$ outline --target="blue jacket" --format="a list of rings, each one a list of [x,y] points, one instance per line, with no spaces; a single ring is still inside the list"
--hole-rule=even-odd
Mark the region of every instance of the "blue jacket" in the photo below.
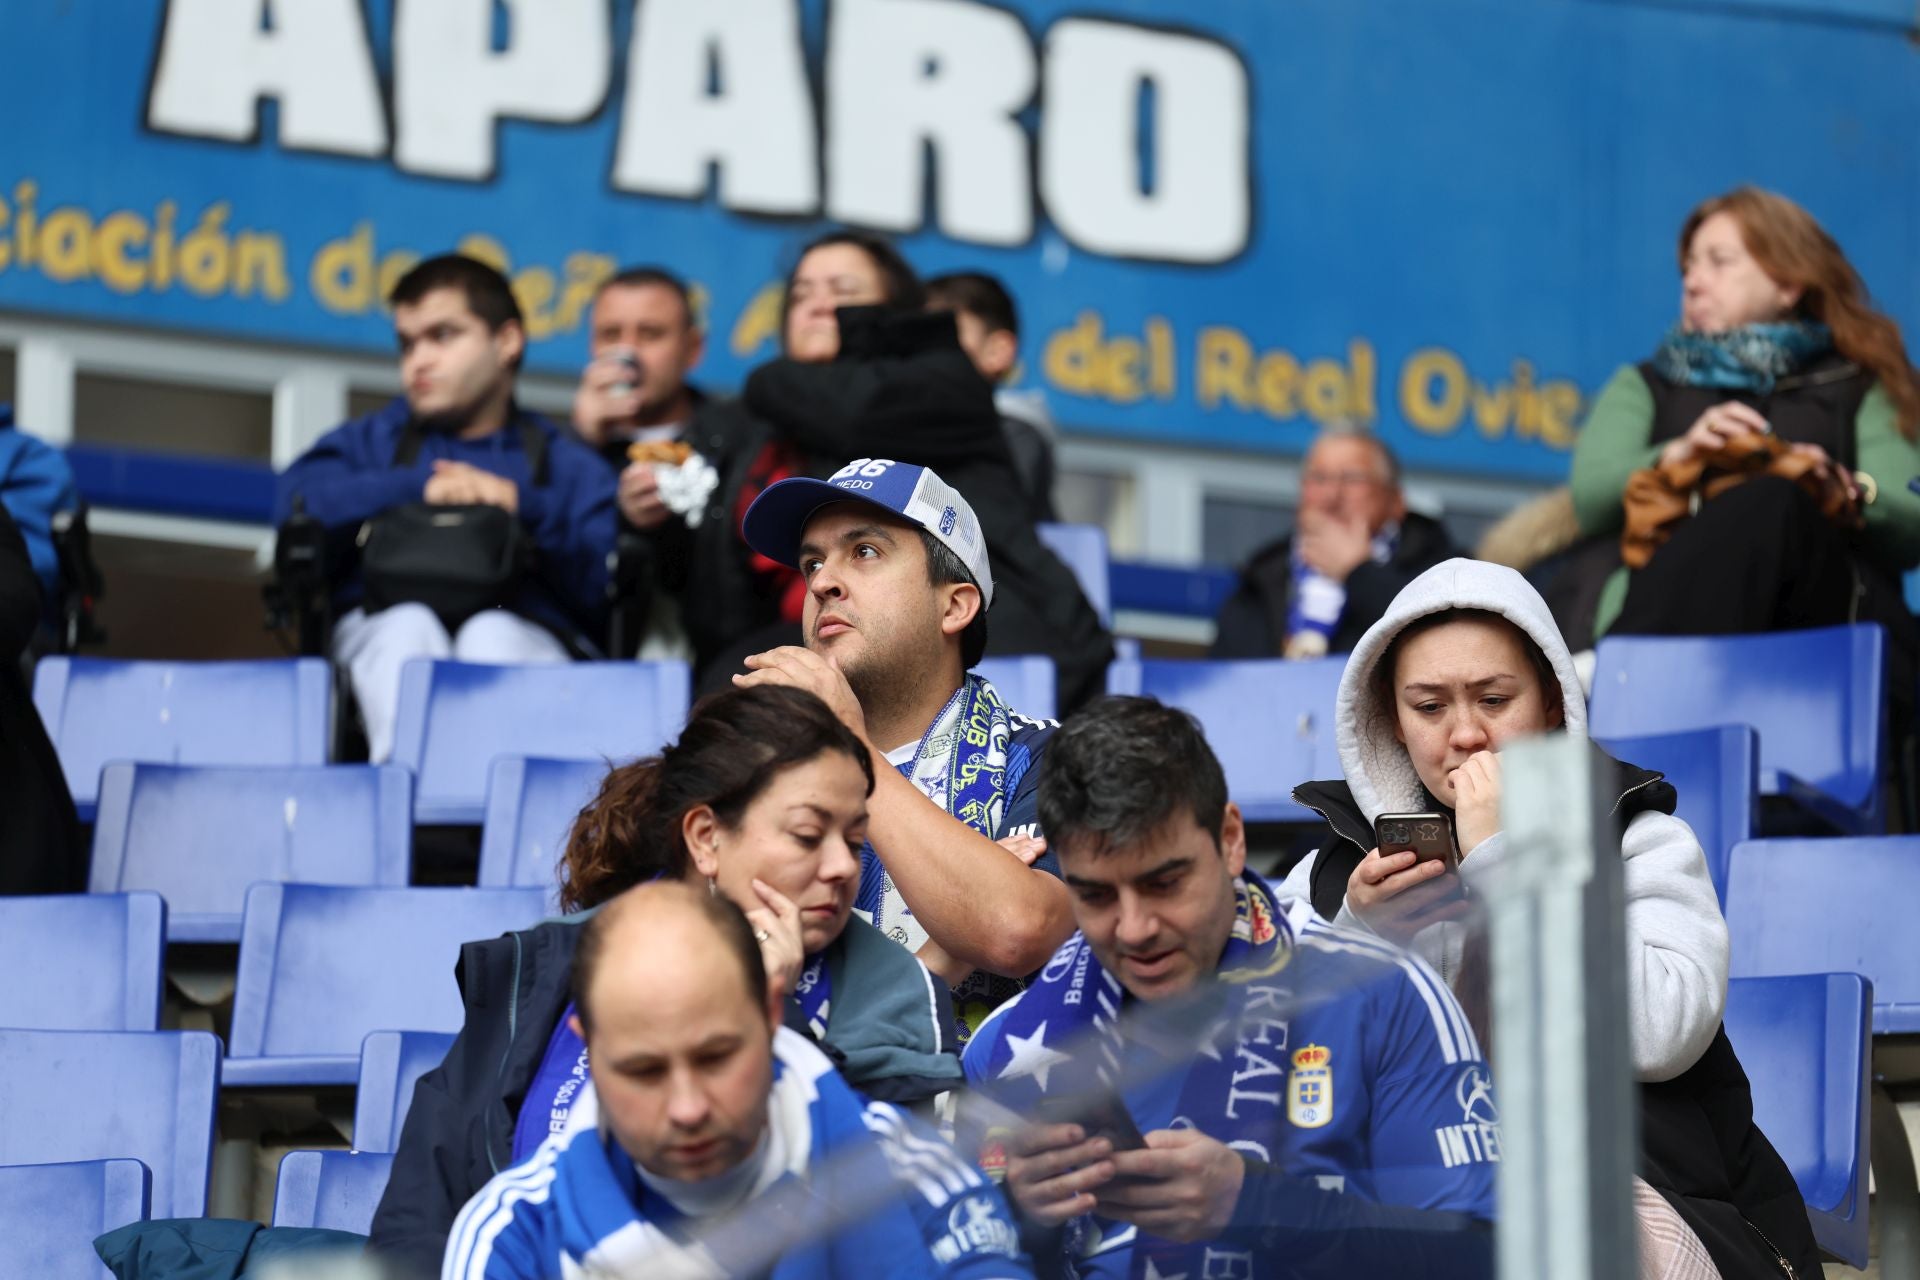
[[[58,597],[59,569],[51,535],[51,518],[56,512],[74,510],[80,501],[72,470],[61,450],[15,428],[12,404],[0,403],[0,501],[9,510],[26,543],[31,563],[48,609]]]
[[[282,473],[277,483],[275,523],[287,520],[296,494],[307,512],[331,531],[348,532],[389,508],[420,501],[436,459],[463,461],[517,483],[519,516],[537,546],[536,567],[513,604],[514,611],[565,633],[582,632],[597,639],[605,618],[606,558],[614,542],[616,526],[616,479],[597,455],[540,415],[516,409],[516,425],[476,441],[428,431],[414,464],[397,468],[392,462],[411,413],[404,398],[397,398],[378,411],[333,429]],[[547,438],[548,483],[535,487],[517,423],[530,423]],[[341,610],[356,604],[363,592],[357,560],[336,572],[334,603]]]

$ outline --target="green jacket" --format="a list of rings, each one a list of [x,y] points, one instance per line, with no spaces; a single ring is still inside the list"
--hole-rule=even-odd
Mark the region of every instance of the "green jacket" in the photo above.
[[[1576,442],[1570,482],[1574,506],[1583,536],[1616,532],[1623,526],[1622,496],[1632,471],[1654,465],[1663,446],[1649,442],[1654,416],[1653,394],[1639,369],[1630,364],[1619,369],[1596,399]],[[1874,478],[1879,490],[1875,501],[1866,507],[1861,543],[1864,554],[1898,573],[1920,564],[1920,497],[1908,489],[1906,482],[1920,473],[1920,446],[1901,433],[1891,399],[1877,382],[1864,398],[1854,422],[1858,469]],[[1611,576],[1601,596],[1595,622],[1595,635],[1603,635],[1617,617],[1626,595],[1628,570],[1622,567]]]

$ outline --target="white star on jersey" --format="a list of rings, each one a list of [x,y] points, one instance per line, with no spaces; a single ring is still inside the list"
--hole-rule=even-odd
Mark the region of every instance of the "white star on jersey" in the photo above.
[[[1008,1034],[1006,1039],[1011,1055],[999,1078],[1014,1079],[1032,1075],[1043,1092],[1047,1090],[1050,1070],[1071,1061],[1070,1056],[1047,1048],[1043,1043],[1047,1024],[1043,1021],[1036,1026],[1033,1036],[1026,1038]]]
[[[1187,1280],[1190,1272],[1181,1272],[1170,1275],[1160,1272],[1155,1264],[1154,1260],[1150,1256],[1146,1260],[1146,1267],[1143,1280]]]

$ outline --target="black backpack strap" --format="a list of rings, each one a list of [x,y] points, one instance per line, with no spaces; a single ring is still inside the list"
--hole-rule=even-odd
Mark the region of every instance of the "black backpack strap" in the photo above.
[[[424,432],[415,419],[410,416],[403,427],[397,442],[391,466],[397,469],[411,467],[418,459],[422,449],[424,440]]]
[[[527,458],[532,487],[543,488],[548,485],[550,477],[549,442],[545,433],[528,417],[521,415],[518,420],[522,446]]]
[[[523,450],[527,456],[531,484],[535,487],[546,487],[550,478],[549,442],[546,436],[530,418],[516,411],[516,420]],[[425,433],[416,420],[410,418],[403,427],[397,443],[392,462],[394,468],[410,468],[419,458],[423,446]]]

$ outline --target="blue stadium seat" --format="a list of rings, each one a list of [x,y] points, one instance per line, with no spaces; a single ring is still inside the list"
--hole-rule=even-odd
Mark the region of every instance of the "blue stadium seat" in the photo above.
[[[0,1027],[84,1031],[156,1031],[160,1025],[167,905],[154,893],[125,894],[0,897]]]
[[[411,775],[400,766],[337,766],[227,767],[115,763],[103,770],[90,877],[93,892],[152,889],[167,898],[169,939],[175,942],[237,942],[247,886],[258,881],[405,886],[411,868]]]
[[[1828,1253],[1861,1270],[1868,1264],[1868,1159],[1871,985],[1857,973],[1737,978],[1729,984],[1724,1026],[1751,1081],[1754,1119],[1788,1165],[1805,1200],[1817,1241]]]
[[[1758,793],[1758,743],[1756,731],[1746,725],[1725,725],[1667,734],[1609,738],[1600,744],[1618,759],[1663,773],[1678,793],[1677,815],[1691,826],[1703,848],[1713,883],[1723,908],[1726,898],[1727,863],[1731,848],[1754,835],[1754,811]]]
[[[1071,570],[1103,625],[1110,629],[1112,625],[1112,601],[1109,548],[1105,530],[1097,525],[1085,524],[1043,523],[1036,526],[1038,536]]]
[[[452,974],[461,944],[533,925],[545,916],[545,892],[534,888],[367,888],[261,883],[248,889],[224,1079],[231,1086],[352,1084],[356,1076],[362,1042],[369,1031],[396,1028],[454,1032],[462,1021],[462,1002]]]
[[[201,1216],[205,1211],[220,1077],[220,1041],[206,1032],[96,1032],[0,1030],[0,1165],[124,1159],[140,1160],[151,1173],[151,1212],[156,1218]]]
[[[393,1160],[392,1154],[333,1150],[329,1151],[292,1151],[283,1157],[279,1167],[273,1216],[273,1226],[315,1228],[366,1234],[387,1184]]]
[[[1256,660],[1161,660],[1115,661],[1108,669],[1107,691],[1116,694],[1145,694],[1188,711],[1198,719],[1225,772],[1230,795],[1250,822],[1308,822],[1317,816],[1291,799],[1292,788],[1306,781],[1342,777],[1336,737],[1335,703],[1345,657],[1331,657],[1310,661]]]
[[[1920,928],[1914,927],[1913,904],[1920,901],[1920,836],[1757,839],[1737,846],[1731,855],[1725,912],[1731,937],[1730,973],[1736,977],[1818,973],[1861,973],[1872,985],[1875,1035],[1920,1034]]]
[[[576,816],[594,796],[609,767],[602,761],[532,759],[521,756],[505,756],[494,759],[488,783],[477,880],[481,887],[529,886],[543,888],[557,908],[559,860]]]
[[[1786,797],[1842,831],[1857,834],[1879,833],[1884,825],[1882,789],[1883,635],[1878,625],[1864,624],[1802,631],[1718,637],[1608,636],[1598,647],[1590,704],[1590,732],[1597,738],[1664,733],[1721,725],[1734,716],[1759,731],[1761,795]]]
[[[366,1152],[395,1152],[418,1078],[442,1063],[455,1038],[452,1033],[377,1031],[365,1036],[361,1050],[353,1134],[354,1148]]]
[[[1051,658],[1039,655],[985,657],[973,670],[993,684],[1010,710],[1031,719],[1040,720],[1055,719],[1057,712],[1057,671]]]
[[[121,1158],[61,1163],[0,1166],[0,1275],[35,1280],[111,1280],[111,1273],[94,1252],[92,1242],[96,1236],[148,1217],[151,1175],[139,1160]]]
[[[92,821],[101,767],[118,760],[187,764],[323,764],[327,758],[331,736],[331,668],[323,659],[205,662],[129,661],[52,655],[41,660],[35,669],[34,702],[58,753],[82,821]]]
[[[393,759],[416,773],[415,821],[424,824],[477,824],[482,820],[490,765],[496,757],[510,754],[565,759],[620,762],[656,752],[678,734],[688,711],[692,683],[687,665],[676,662],[593,662],[500,666],[416,659],[405,666],[401,682]]]

